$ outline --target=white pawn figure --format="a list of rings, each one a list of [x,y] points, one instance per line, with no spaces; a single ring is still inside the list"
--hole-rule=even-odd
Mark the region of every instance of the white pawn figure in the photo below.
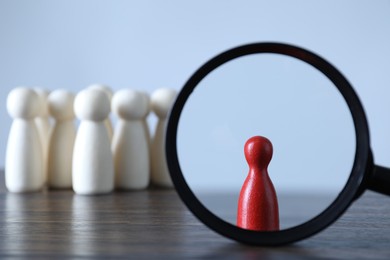
[[[151,174],[152,164],[151,151],[152,147],[151,146],[151,136],[148,122],[147,120],[149,115],[151,111],[151,104],[150,95],[146,92],[141,92],[143,95],[147,103],[147,108],[148,106],[147,112],[144,117],[142,121],[143,121],[143,125],[147,142],[149,151],[149,160],[150,166],[149,168],[150,172],[150,176]]]
[[[110,100],[104,92],[93,89],[85,89],[76,96],[74,103],[74,110],[76,115],[81,121],[77,132],[74,146],[72,168],[72,182],[74,191],[78,194],[88,195],[93,194],[99,194],[108,193],[112,191],[114,187],[114,167],[110,141],[104,121],[110,113]]]
[[[48,174],[47,170],[48,156],[48,151],[50,132],[50,127],[48,107],[48,100],[47,100],[49,92],[48,91],[41,88],[34,88],[34,90],[38,96],[39,97],[40,111],[38,115],[35,119],[35,121],[40,138],[41,143],[42,147],[42,151],[44,160],[44,173],[45,183],[47,183]]]
[[[176,98],[177,92],[172,89],[162,88],[153,92],[151,99],[151,103],[152,109],[157,116],[158,117],[158,121],[151,147],[152,169],[152,182],[156,185],[169,188],[174,186],[173,185],[169,172],[166,160],[165,146],[165,142],[167,119],[168,113],[174,102]]]
[[[38,116],[40,108],[38,95],[31,89],[25,88],[15,88],[9,94],[7,100],[7,109],[10,116],[14,119],[10,130],[6,153],[5,172],[5,183],[8,190],[12,192],[25,192],[38,191],[42,189],[44,184],[44,171],[42,147],[36,125],[34,119]]]
[[[109,86],[101,84],[93,84],[89,86],[88,85],[88,89],[96,89],[102,91],[106,94],[110,101],[111,102],[113,96],[113,92],[111,88]],[[112,122],[109,116],[108,116],[104,122],[107,129],[110,140],[112,140],[113,136],[113,127]]]
[[[112,101],[112,111],[119,116],[119,120],[116,127],[112,144],[112,149],[114,158],[116,186],[121,189],[144,189],[149,185],[150,177],[150,168],[149,147],[144,126],[144,119],[149,110],[147,100],[142,92],[127,89],[116,92]]]
[[[143,119],[143,123],[145,131],[145,136],[146,134],[147,142],[150,149],[151,146],[151,136],[148,121],[147,123],[147,119],[151,111],[151,102],[149,94],[146,92],[141,92],[143,95],[147,103],[147,111]]]
[[[72,188],[72,162],[73,150],[76,133],[74,122],[74,117],[75,117],[73,108],[74,100],[74,96],[72,93],[65,90],[56,90],[50,94],[48,98],[49,110],[50,115],[56,120],[50,137],[48,160],[48,184],[50,188]]]

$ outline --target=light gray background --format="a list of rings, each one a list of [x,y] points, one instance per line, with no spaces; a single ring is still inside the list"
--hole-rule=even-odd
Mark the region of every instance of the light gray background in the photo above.
[[[0,167],[4,166],[6,142],[11,121],[5,110],[6,93],[18,85],[41,86],[48,89],[67,88],[75,92],[94,82],[110,84],[115,90],[126,87],[141,89],[151,92],[158,87],[171,87],[179,90],[192,73],[203,63],[221,51],[243,44],[261,41],[280,41],[304,47],[324,57],[342,71],[355,88],[367,112],[371,133],[372,146],[376,163],[390,166],[390,8],[390,1],[226,1],[98,1],[94,0],[72,1],[42,1],[0,0],[0,100],[2,107],[0,114],[2,125],[0,136]]]

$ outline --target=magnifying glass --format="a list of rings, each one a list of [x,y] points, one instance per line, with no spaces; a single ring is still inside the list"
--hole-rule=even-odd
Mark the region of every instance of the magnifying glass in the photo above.
[[[312,236],[330,225],[367,189],[390,195],[390,170],[374,164],[370,144],[367,120],[361,103],[353,88],[343,75],[327,61],[308,50],[287,44],[266,42],[240,46],[221,53],[207,62],[194,73],[182,88],[170,113],[167,129],[166,144],[166,155],[171,178],[180,197],[193,214],[208,227],[220,234],[243,243],[266,246],[290,243]],[[252,170],[245,151],[252,137],[270,140],[273,154],[267,169],[275,194],[279,226],[275,229],[254,230],[240,225],[240,206],[243,187]],[[262,214],[272,214],[271,209],[260,203],[258,207],[262,208]],[[252,214],[250,209],[244,214]]]

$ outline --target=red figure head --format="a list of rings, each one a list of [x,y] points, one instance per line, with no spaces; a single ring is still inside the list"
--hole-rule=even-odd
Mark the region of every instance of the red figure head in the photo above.
[[[249,166],[252,168],[252,167],[260,169],[266,169],[271,160],[273,152],[273,149],[272,144],[267,138],[260,136],[255,136],[248,139],[248,140],[245,145],[244,149],[245,157],[247,161]]]

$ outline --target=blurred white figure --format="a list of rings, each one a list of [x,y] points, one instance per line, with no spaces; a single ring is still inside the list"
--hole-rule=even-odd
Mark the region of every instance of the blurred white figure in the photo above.
[[[48,96],[49,112],[55,121],[53,129],[51,133],[49,144],[48,163],[48,184],[50,188],[72,188],[72,160],[74,144],[76,134],[76,130],[74,124],[74,119],[75,117],[73,108],[74,102],[74,94],[65,90],[55,90]]]
[[[143,95],[147,103],[147,108],[148,106],[147,112],[144,117],[143,120],[143,125],[147,142],[148,146],[149,154],[149,165],[150,163],[149,170],[149,175],[151,175],[152,164],[151,151],[152,147],[151,146],[151,135],[148,121],[148,117],[151,111],[151,102],[149,93],[145,92],[141,92]]]
[[[93,84],[89,86],[88,85],[88,89],[96,89],[102,91],[106,94],[109,99],[110,103],[112,101],[113,93],[112,89],[109,86],[101,84]],[[110,118],[110,116],[108,116],[105,120],[104,122],[107,129],[110,140],[112,140],[113,136],[113,127],[112,122]]]
[[[159,186],[164,187],[173,187],[173,185],[169,172],[166,160],[165,146],[165,142],[167,119],[168,113],[172,106],[176,98],[177,94],[176,90],[165,88],[161,88],[154,91],[151,97],[151,105],[153,112],[158,116],[158,121],[154,136],[152,142],[151,146],[152,170],[152,174],[151,178],[153,183]]]
[[[31,89],[20,87],[12,90],[9,94],[7,100],[7,110],[13,121],[10,131],[6,152],[5,173],[5,183],[8,190],[12,192],[25,192],[38,191],[42,189],[44,185],[44,168],[42,147],[37,127],[34,120],[38,115],[40,111],[40,107],[39,98],[35,91]]]
[[[151,144],[151,137],[149,125],[147,119],[151,111],[151,104],[150,95],[146,92],[141,92],[143,95],[146,101],[147,105],[147,111],[143,119],[143,123],[145,131],[145,136],[146,134],[147,142],[150,150]]]
[[[85,195],[92,194],[97,194],[108,193],[112,191],[114,187],[114,167],[110,141],[104,121],[110,113],[110,100],[104,92],[94,89],[85,89],[76,96],[74,103],[74,109],[76,117],[80,119],[80,125],[76,135],[74,147],[72,167],[72,178],[73,188],[76,193]]]
[[[119,118],[115,131],[112,146],[114,160],[116,179],[116,186],[121,189],[144,189],[149,185],[150,177],[150,162],[149,147],[144,126],[144,120],[145,116],[148,112],[148,103],[143,93],[134,90],[124,89],[115,93],[112,102],[112,110]]]
[[[45,183],[47,183],[48,174],[47,170],[48,156],[48,149],[50,133],[50,127],[48,107],[48,100],[49,91],[46,90],[41,88],[34,88],[33,90],[35,91],[38,96],[39,100],[39,105],[40,107],[38,116],[34,120],[37,127],[38,133],[39,134],[42,147],[43,158],[44,168],[44,173]]]

